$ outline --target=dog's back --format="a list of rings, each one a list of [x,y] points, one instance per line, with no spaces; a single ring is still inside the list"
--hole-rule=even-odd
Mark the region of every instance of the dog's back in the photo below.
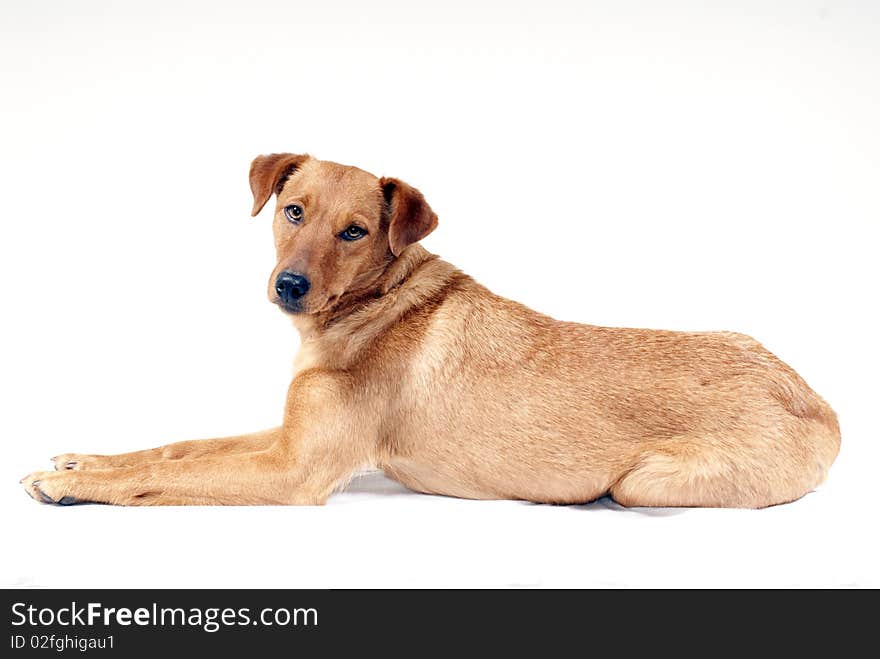
[[[557,321],[494,294],[450,268],[439,275],[415,272],[405,287],[439,291],[418,305],[432,310],[407,329],[397,328],[395,350],[404,364],[396,388],[416,392],[393,424],[395,451],[385,470],[415,489],[475,498],[516,498],[564,503],[588,501],[609,492],[627,505],[704,505],[761,507],[798,498],[822,481],[840,446],[835,413],[795,372],[748,336],[727,332],[693,333],[600,327]],[[449,277],[446,287],[422,281],[423,276]]]

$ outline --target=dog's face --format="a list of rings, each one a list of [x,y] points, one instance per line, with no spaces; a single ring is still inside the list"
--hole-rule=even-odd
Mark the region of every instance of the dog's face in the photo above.
[[[314,159],[306,155],[274,154],[255,158],[251,166],[250,183],[254,198],[253,216],[258,213],[274,192],[277,196],[273,228],[277,257],[277,262],[269,281],[269,299],[287,312],[313,314],[331,309],[345,295],[369,290],[393,260],[407,247],[430,233],[437,226],[437,218],[418,191],[397,179],[377,177],[357,168]]]

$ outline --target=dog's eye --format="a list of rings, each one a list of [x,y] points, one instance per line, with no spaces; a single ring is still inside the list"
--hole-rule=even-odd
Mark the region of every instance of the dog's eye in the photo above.
[[[303,215],[303,210],[301,206],[295,204],[291,204],[284,208],[284,214],[288,220],[294,223],[298,223],[302,221]]]
[[[341,239],[349,241],[354,241],[362,238],[367,235],[367,231],[359,226],[355,225],[351,225],[343,231],[339,236]]]

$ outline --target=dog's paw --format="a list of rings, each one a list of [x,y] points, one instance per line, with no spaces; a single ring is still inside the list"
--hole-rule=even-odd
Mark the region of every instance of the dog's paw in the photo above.
[[[81,454],[69,453],[65,453],[51,458],[55,471],[81,470],[88,469],[91,456]]]
[[[34,472],[20,481],[27,493],[35,500],[41,503],[67,505],[78,503],[77,499],[70,493],[65,472],[46,471],[44,472]]]

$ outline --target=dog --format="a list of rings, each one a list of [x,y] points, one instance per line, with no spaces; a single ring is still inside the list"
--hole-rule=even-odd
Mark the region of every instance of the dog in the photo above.
[[[269,298],[289,316],[302,337],[280,427],[248,435],[177,443],[121,455],[64,454],[53,458],[55,471],[35,472],[21,482],[36,501],[59,504],[90,502],[123,505],[321,505],[361,470],[378,469],[416,492],[474,499],[511,499],[554,504],[581,504],[608,495],[624,506],[725,507],[760,508],[799,499],[823,481],[840,448],[840,433],[836,413],[793,370],[747,335],[729,332],[682,332],[602,327],[558,321],[495,294],[418,244],[439,222],[423,195],[405,182],[304,155],[284,153],[256,157],[249,170],[255,217],[275,193],[273,234],[278,259],[268,286]]]

